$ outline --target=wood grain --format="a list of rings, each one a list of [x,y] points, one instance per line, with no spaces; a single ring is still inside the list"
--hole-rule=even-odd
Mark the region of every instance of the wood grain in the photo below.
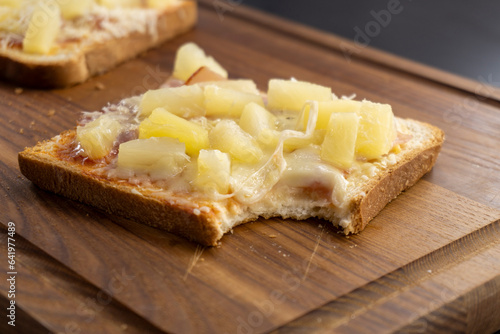
[[[341,52],[325,47],[314,40],[260,24],[256,17],[244,18],[247,9],[238,5],[221,17],[210,5],[200,9],[200,21],[197,29],[108,73],[71,89],[49,91],[23,90],[21,94],[8,84],[0,84],[0,196],[2,203],[0,223],[3,234],[8,221],[15,222],[19,241],[19,306],[27,316],[26,324],[38,331],[63,332],[69,316],[85,332],[99,333],[142,330],[182,333],[259,333],[275,330],[279,332],[418,332],[424,328],[436,332],[448,329],[460,332],[482,332],[500,328],[500,324],[491,309],[499,299],[498,279],[500,271],[499,237],[500,201],[500,115],[498,102],[478,97],[459,88],[441,84],[374,60],[353,58],[348,64]],[[235,228],[234,233],[225,236],[220,248],[202,248],[171,235],[40,190],[19,175],[16,157],[19,150],[74,126],[81,110],[95,110],[110,102],[157,87],[168,76],[177,47],[187,41],[195,41],[222,63],[233,77],[251,77],[264,89],[269,78],[290,76],[331,86],[338,95],[356,93],[358,97],[392,104],[396,115],[431,122],[446,131],[446,142],[435,168],[418,183],[387,206],[360,235],[345,237],[322,221],[261,220]],[[81,306],[98,295],[110,303],[89,322]],[[118,274],[127,285],[110,287]],[[6,263],[6,253],[0,250],[0,263]],[[0,289],[5,297],[6,282],[0,282]]]

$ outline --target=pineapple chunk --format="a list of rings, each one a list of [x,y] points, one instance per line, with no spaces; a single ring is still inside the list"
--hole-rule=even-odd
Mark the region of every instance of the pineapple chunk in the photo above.
[[[301,111],[304,105],[307,100],[326,101],[330,101],[333,99],[331,88],[326,87],[306,82],[287,80],[273,79],[269,81],[268,94],[268,108],[271,110],[284,110]]]
[[[146,3],[148,8],[152,8],[160,10],[163,10],[174,5],[180,1],[178,0],[146,0]]]
[[[362,102],[353,100],[333,100],[335,101],[318,102],[318,118],[316,126],[316,129],[327,129],[330,119],[331,114],[335,112],[353,112],[358,113],[361,107]]]
[[[141,118],[142,117],[148,117],[154,109],[162,107],[173,114],[186,118],[205,115],[204,106],[204,92],[199,86],[194,85],[192,86],[185,86],[152,90],[147,91],[143,96],[139,108]]]
[[[249,103],[253,102],[259,105],[263,106],[263,100],[260,95],[245,93],[230,89],[217,87],[217,86],[210,85],[205,87],[204,91],[206,116],[224,117],[235,118],[240,117],[245,106]]]
[[[84,14],[89,10],[93,0],[67,0],[65,1],[58,1],[61,10],[62,16],[66,19],[70,20]]]
[[[356,153],[368,159],[376,159],[389,152],[393,146],[394,141],[397,135],[394,121],[394,117],[391,106],[387,104],[380,104],[367,101],[363,101],[359,112],[360,120],[357,139],[356,140]]]
[[[344,169],[349,169],[354,161],[355,157],[355,147],[358,130],[359,118],[357,114],[353,112],[333,112],[330,117],[327,129],[323,143],[321,147],[321,158],[337,167]]]
[[[50,2],[46,3],[41,2],[34,11],[30,21],[28,27],[23,43],[23,51],[28,53],[43,54],[48,54],[51,50],[58,35],[60,30],[62,20],[61,19],[61,14],[59,6],[55,3]]]
[[[231,172],[231,160],[229,154],[216,150],[200,150],[197,163],[198,171],[197,177],[195,180],[194,184],[208,193],[215,192],[222,194],[228,194],[230,190]]]
[[[239,124],[241,128],[250,134],[255,138],[258,138],[260,133],[265,129],[274,129],[277,119],[274,115],[270,113],[267,109],[256,103],[252,102],[245,106],[241,115]]]
[[[244,108],[239,121],[239,126],[245,131],[251,135],[260,142],[266,144],[270,144],[269,141],[274,142],[274,138],[271,134],[275,129],[275,125],[277,121],[276,115],[275,116],[260,105],[252,102],[252,103],[247,104]]]
[[[162,108],[157,108],[151,113],[150,117],[141,122],[139,129],[139,138],[142,139],[153,137],[169,137],[178,139],[180,142],[185,144],[187,154],[192,156],[197,155],[200,150],[203,149],[209,148],[210,145],[207,131],[200,125],[187,120],[173,114]]]
[[[5,31],[10,32],[11,30],[9,26],[5,26],[9,23],[3,22],[5,21],[9,18],[16,15],[15,11],[16,12],[14,9],[9,7],[0,5],[0,29]]]
[[[109,115],[103,115],[84,126],[77,126],[77,139],[84,152],[89,158],[93,160],[102,158],[109,154],[109,153],[113,147],[114,142],[121,131],[122,126],[119,121],[118,121]]]
[[[18,0],[0,0],[0,6],[2,6],[14,8],[20,8],[22,4],[22,1]]]
[[[331,114],[335,112],[352,112],[359,113],[362,103],[361,101],[349,100],[334,100],[332,101],[326,101],[318,103],[318,116],[316,125],[315,129],[327,129],[329,122]],[[299,120],[297,127],[299,129],[304,129],[307,125],[309,115],[309,111],[307,108]]]
[[[209,85],[216,86],[220,88],[230,89],[245,93],[257,95],[261,94],[254,81],[247,79],[235,79],[233,80],[213,81],[201,82],[197,84],[201,87],[205,87]]]
[[[222,120],[213,128],[211,130],[209,134],[210,143],[212,148],[217,149],[223,152],[229,153],[231,157],[241,162],[250,163],[257,163],[263,156],[263,152],[254,138],[244,131],[233,120]]]
[[[111,9],[116,8],[124,8],[141,7],[142,3],[142,0],[98,0],[99,4],[106,7]]]
[[[206,55],[202,49],[194,43],[186,43],[179,48],[176,54],[174,65],[173,77],[185,81],[189,79],[193,73],[194,73],[201,67],[205,66],[214,72],[225,78],[228,78],[228,73],[216,60],[211,57]]]
[[[119,146],[119,150],[117,164],[120,169],[130,170],[140,173],[147,173],[154,179],[163,179],[174,176],[182,172],[189,162],[189,158],[185,153],[185,145],[176,139],[163,137],[158,139],[154,137],[147,139],[139,139],[133,140],[123,143]]]

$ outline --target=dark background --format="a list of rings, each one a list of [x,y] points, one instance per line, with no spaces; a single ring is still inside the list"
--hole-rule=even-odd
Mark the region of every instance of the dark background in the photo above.
[[[492,0],[372,0],[359,1],[345,0],[289,0],[285,1],[269,0],[242,0],[243,4],[253,7],[336,34],[351,40],[357,38],[358,42],[413,60],[479,81],[485,81],[500,88],[500,1]],[[359,36],[364,33],[364,37]]]

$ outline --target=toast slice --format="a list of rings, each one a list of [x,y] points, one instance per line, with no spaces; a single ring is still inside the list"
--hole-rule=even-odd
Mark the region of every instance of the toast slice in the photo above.
[[[207,77],[220,81],[199,82],[199,74],[186,80],[192,86],[182,85],[187,90],[205,90],[205,109],[202,115],[192,115],[193,109],[179,108],[186,118],[182,122],[156,106],[150,115],[147,110],[148,99],[158,93],[172,93],[169,87],[124,100],[118,104],[106,107],[100,112],[85,114],[76,130],[70,130],[19,153],[19,168],[26,177],[41,188],[99,208],[178,235],[207,246],[216,245],[223,236],[237,225],[263,217],[280,217],[300,220],[317,217],[331,222],[346,234],[359,232],[396,196],[414,184],[434,166],[444,139],[444,133],[434,126],[411,119],[391,118],[389,132],[395,131],[386,152],[368,159],[361,147],[347,166],[343,158],[341,166],[324,160],[329,160],[322,152],[331,148],[323,146],[328,133],[321,130],[316,104],[311,102],[311,107],[280,116],[282,109],[272,124],[281,124],[284,129],[265,132],[270,136],[252,136],[240,129],[232,132],[237,123],[230,119],[239,118],[240,126],[253,133],[242,121],[245,116],[231,114],[228,121],[219,114],[209,116],[208,94],[213,91],[237,94],[221,87],[242,87],[249,92],[247,81],[225,80],[215,74]],[[97,123],[109,134],[118,122],[122,124],[119,132],[114,135],[107,150],[103,154],[91,153],[83,137],[84,130],[94,131]],[[368,108],[390,110],[389,106],[332,97],[336,104]],[[150,131],[151,120],[160,115],[171,117],[152,136],[146,136],[144,131]],[[164,135],[161,131],[175,131],[187,125],[196,134],[192,138],[185,134],[190,131]],[[274,103],[275,95],[270,89],[267,95],[260,94],[267,108]],[[262,154],[255,162],[251,144],[260,143]],[[289,119],[294,119],[293,124],[307,123],[305,129],[291,130]],[[360,122],[358,114],[344,111],[332,113],[339,116],[347,114]],[[245,145],[238,146],[236,151],[230,146],[244,138],[248,139]],[[204,127],[209,135],[207,144],[202,140]],[[214,166],[206,178],[207,164],[215,162]],[[262,108],[249,102],[243,109]],[[161,138],[165,149],[155,150]],[[130,151],[130,143],[143,145]],[[278,140],[274,142],[270,133],[278,133]],[[230,104],[231,108],[238,104],[235,97]],[[217,129],[232,123],[219,134]],[[179,87],[179,79],[169,83]],[[192,151],[195,144],[202,148]],[[175,97],[163,103],[171,104]],[[93,132],[92,140],[100,136]],[[303,120],[308,111],[310,119]],[[369,138],[376,138],[374,131]],[[143,153],[151,149],[150,155]]]
[[[0,7],[0,75],[4,79],[23,86],[37,88],[62,88],[81,83],[93,76],[101,74],[149,49],[157,46],[193,28],[197,20],[197,1],[185,0],[164,1],[169,5],[156,5],[157,8],[138,7],[124,8],[108,8],[101,4],[113,2],[100,0],[68,0],[63,3],[88,3],[88,7],[84,13],[71,18],[64,18],[58,9],[53,15],[62,21],[54,41],[49,41],[42,37],[28,52],[25,45],[31,19],[35,21],[34,8],[44,1],[26,0],[20,0],[17,8]],[[42,8],[42,14],[51,15],[51,10]],[[137,1],[138,5],[146,2]],[[53,18],[48,22],[54,22]],[[50,4],[50,0],[45,1]]]

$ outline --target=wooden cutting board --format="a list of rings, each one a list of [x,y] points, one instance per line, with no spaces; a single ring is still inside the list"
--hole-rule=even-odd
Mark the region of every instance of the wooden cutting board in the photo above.
[[[199,25],[197,29],[106,74],[77,87],[53,91],[19,90],[7,84],[0,84],[0,196],[1,264],[7,273],[7,226],[10,221],[16,225],[16,332],[99,333],[260,333],[273,331],[287,333],[333,332],[344,333],[431,332],[491,332],[500,328],[500,107],[492,97],[476,95],[473,81],[457,87],[436,81],[440,72],[427,69],[433,76],[421,76],[406,60],[384,61],[388,56],[368,48],[347,57],[342,45],[353,45],[336,37],[278,20],[228,1],[223,9],[210,2],[201,2]],[[169,234],[40,190],[19,174],[16,154],[24,148],[74,126],[81,110],[95,110],[110,102],[157,87],[169,74],[176,48],[186,41],[195,41],[222,63],[233,77],[253,77],[263,90],[271,77],[291,77],[331,86],[338,95],[350,95],[391,104],[397,116],[414,118],[435,124],[446,132],[446,142],[435,168],[413,187],[388,205],[360,235],[345,237],[323,221],[261,220],[238,227],[223,239],[220,247],[204,248]],[[0,283],[2,305],[8,305],[8,282],[4,279]],[[0,322],[0,332],[15,332],[4,317]],[[476,82],[477,91],[489,88]]]

